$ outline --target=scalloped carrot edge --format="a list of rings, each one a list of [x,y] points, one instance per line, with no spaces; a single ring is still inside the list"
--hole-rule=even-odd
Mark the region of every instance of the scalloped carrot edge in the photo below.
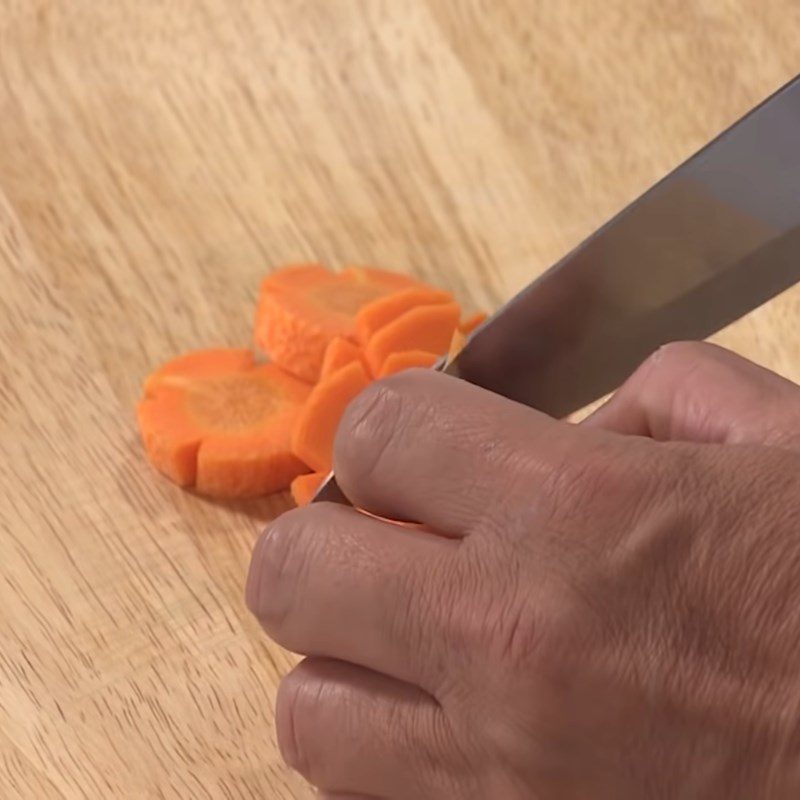
[[[262,495],[288,488],[292,480],[308,469],[291,451],[291,432],[311,388],[272,364],[254,366],[252,355],[242,350],[209,350],[187,354],[163,366],[145,382],[145,395],[137,409],[138,422],[148,457],[157,469],[180,486],[193,487],[201,494],[221,498],[238,498]]]
[[[365,345],[365,357],[373,374],[380,374],[383,364],[392,353],[403,351],[419,350],[435,353],[442,353],[446,352],[459,319],[460,309],[456,302],[419,306],[408,311],[377,331]]]
[[[327,472],[332,468],[334,439],[341,419],[347,406],[362,391],[368,386],[371,380],[360,361],[353,361],[319,382],[311,391],[297,419],[292,438],[292,452],[313,470],[319,472]]]
[[[328,345],[326,349],[320,373],[320,380],[323,380],[339,369],[354,361],[360,361],[366,369],[367,367],[362,348],[355,344],[349,340],[342,337],[335,337]]]
[[[356,316],[362,307],[383,296],[401,291],[418,283],[412,277],[367,267],[349,267],[337,273],[318,265],[301,265],[276,271],[262,282],[254,329],[254,342],[274,362],[307,382],[314,383],[319,379],[326,349],[334,337],[356,340]]]
[[[430,368],[439,360],[440,356],[436,354],[421,350],[413,350],[409,351],[400,351],[389,355],[384,361],[380,371],[376,377],[381,379],[405,370],[415,368]]]
[[[359,342],[366,344],[376,332],[408,311],[419,306],[453,302],[453,295],[449,292],[425,286],[415,286],[404,290],[387,295],[363,306],[356,316],[356,331]]]

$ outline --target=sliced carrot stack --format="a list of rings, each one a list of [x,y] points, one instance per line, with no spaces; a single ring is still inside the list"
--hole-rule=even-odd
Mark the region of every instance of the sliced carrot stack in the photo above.
[[[458,326],[460,331],[466,336],[470,334],[486,320],[488,316],[485,312],[478,312],[463,320]]]
[[[292,449],[295,455],[312,469],[319,472],[328,472],[332,467],[334,439],[341,419],[348,404],[369,385],[370,378],[360,361],[355,361],[346,365],[318,383],[312,390],[295,425],[292,441]]]
[[[439,360],[440,356],[436,354],[421,350],[413,350],[409,351],[402,351],[390,354],[384,361],[377,378],[384,378],[405,370],[415,368],[430,368]]]
[[[328,473],[320,472],[307,474],[298,476],[291,482],[291,495],[296,505],[300,506],[308,504],[312,500]]]
[[[374,380],[414,367],[431,368],[446,352],[451,360],[460,351],[471,332],[485,320],[486,314],[476,314],[459,322],[460,310],[451,293],[428,286],[408,276],[370,267],[350,266],[336,273],[318,263],[298,263],[274,271],[262,281],[254,331],[255,342],[269,357],[271,364],[257,365],[250,349],[203,349],[174,359],[147,377],[137,416],[147,453],[154,465],[174,482],[210,496],[228,498],[261,495],[289,488],[298,505],[311,500],[332,466],[334,438],[347,405]]]
[[[263,280],[256,317],[254,336],[256,344],[267,353],[272,361],[302,379],[314,383],[319,377],[326,349],[331,340],[337,337],[356,340],[356,315],[364,305],[378,298],[415,285],[417,281],[406,276],[366,267],[349,267],[336,274],[319,265],[302,265],[280,271]]]
[[[331,341],[326,349],[320,373],[320,380],[324,379],[339,369],[354,361],[361,361],[366,366],[362,349],[351,341],[342,337],[336,337]]]
[[[403,351],[421,350],[433,353],[442,353],[446,352],[459,319],[460,311],[458,303],[453,302],[434,305],[419,306],[408,311],[377,331],[370,339],[365,348],[365,354],[369,367],[373,374],[380,374],[383,364],[392,353]]]
[[[291,433],[311,387],[272,364],[255,366],[251,354],[238,350],[215,350],[192,353],[174,360],[154,373],[145,384],[145,396],[138,406],[138,421],[148,455],[154,466],[179,485],[195,487],[199,493],[220,498],[235,498],[262,495],[288,488],[292,480],[308,469],[291,451]]]
[[[365,343],[381,328],[393,321],[406,312],[419,306],[453,302],[453,295],[447,292],[422,285],[411,287],[401,291],[382,297],[367,304],[360,309],[356,316],[356,330],[359,341]]]

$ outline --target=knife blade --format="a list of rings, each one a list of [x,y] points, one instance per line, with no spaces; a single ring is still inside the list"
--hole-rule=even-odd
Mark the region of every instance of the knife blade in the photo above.
[[[643,194],[513,298],[475,332],[452,363],[437,365],[446,372],[556,417],[564,417],[615,389],[646,357],[663,344],[678,339],[703,339],[800,281],[800,76],[793,79]],[[332,475],[317,493],[315,500],[346,502]]]

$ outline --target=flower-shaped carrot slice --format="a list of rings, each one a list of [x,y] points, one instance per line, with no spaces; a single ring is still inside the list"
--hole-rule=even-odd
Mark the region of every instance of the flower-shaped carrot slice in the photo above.
[[[376,299],[416,284],[415,280],[406,276],[367,267],[348,267],[337,274],[315,265],[281,269],[263,280],[256,317],[254,335],[256,344],[269,355],[271,360],[302,379],[314,383],[319,377],[326,349],[332,338],[341,337],[356,341],[356,315],[364,305]]]
[[[291,452],[291,435],[300,410],[310,391],[309,386],[272,364],[256,366],[250,353],[242,350],[214,350],[191,353],[165,365],[145,382],[145,395],[138,408],[139,425],[148,455],[154,466],[179,485],[194,487],[199,493],[220,498],[238,498],[262,495],[288,488],[292,480],[308,468]]]

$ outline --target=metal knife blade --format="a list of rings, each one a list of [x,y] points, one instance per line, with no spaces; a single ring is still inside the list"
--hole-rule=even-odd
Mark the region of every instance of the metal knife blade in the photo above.
[[[656,347],[676,339],[703,339],[800,281],[800,75],[661,180],[511,300],[475,332],[457,358],[444,371],[559,418],[614,390]],[[323,485],[314,500],[344,500],[332,477]]]

